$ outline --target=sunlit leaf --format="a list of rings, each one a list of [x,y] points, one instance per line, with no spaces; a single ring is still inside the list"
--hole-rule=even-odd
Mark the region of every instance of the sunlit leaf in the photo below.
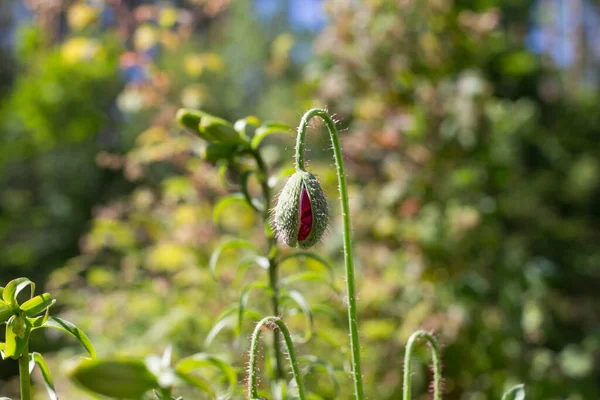
[[[314,253],[310,252],[298,252],[282,257],[279,261],[279,266],[293,259],[304,260],[308,259],[316,261],[320,265],[327,269],[328,273],[330,277],[330,281],[333,282],[334,280],[334,270],[332,265],[324,258]]]
[[[51,316],[46,321],[43,326],[45,328],[51,328],[60,330],[72,336],[78,340],[88,352],[92,358],[96,358],[96,353],[94,347],[85,333],[73,324],[60,318]]]
[[[38,329],[42,327],[46,322],[49,316],[49,309],[47,308],[45,313],[41,316],[30,318],[28,318],[28,319],[32,326],[32,330]]]
[[[58,397],[56,393],[50,371],[43,357],[40,353],[34,352],[29,355],[29,369],[31,374],[36,364],[38,365],[49,397],[52,400],[58,400]]]
[[[21,291],[28,286],[31,286],[31,293],[30,297],[33,297],[35,290],[35,284],[27,278],[18,278],[9,282],[2,292],[2,297],[5,302],[9,304],[14,306],[18,305],[16,298]]]
[[[7,303],[1,300],[0,301],[0,324],[1,324],[7,321],[13,313],[13,307],[12,307]]]
[[[257,149],[261,143],[267,136],[278,133],[292,133],[293,129],[289,126],[285,124],[277,122],[266,122],[256,130],[255,135],[252,139],[251,144],[251,149]]]
[[[282,290],[280,295],[282,299],[288,298],[294,302],[298,305],[300,310],[304,315],[306,319],[307,323],[307,330],[304,336],[300,338],[296,338],[300,343],[304,343],[310,340],[312,336],[313,332],[313,316],[311,308],[308,302],[304,296],[299,292],[295,290]]]
[[[502,400],[525,400],[526,394],[525,388],[524,384],[518,384],[510,389],[506,392],[504,394],[502,398]]]
[[[205,379],[196,375],[190,373],[180,372],[176,371],[176,375],[181,379],[188,384],[201,390],[209,395],[212,400],[216,397],[216,394],[210,383]]]
[[[245,207],[247,204],[244,195],[240,193],[237,193],[224,197],[218,201],[214,208],[213,215],[213,221],[215,225],[220,225],[221,216],[226,209],[231,206],[235,204],[243,204]]]
[[[31,330],[31,323],[23,316],[19,316],[13,315],[8,321],[6,325],[5,342],[5,347],[3,351],[3,358],[11,357],[11,358],[16,359],[21,356],[25,347],[28,342]]]
[[[264,209],[264,204],[259,200],[252,197],[249,192],[248,187],[248,181],[251,175],[255,173],[252,169],[243,173],[240,181],[242,193],[247,203],[254,209],[258,212],[262,212]]]
[[[262,282],[253,282],[246,285],[242,290],[238,303],[238,319],[236,328],[235,332],[236,336],[240,335],[245,314],[245,310],[246,310],[250,292],[252,290],[260,290],[264,292],[268,296],[272,295],[272,292],[270,288],[266,283]]]
[[[237,375],[234,369],[227,363],[223,360],[215,356],[204,353],[199,353],[183,359],[175,367],[176,372],[186,374],[190,374],[197,369],[206,366],[213,366],[219,369],[225,376],[228,384],[227,395],[228,397],[232,396],[237,385]]]
[[[257,117],[253,116],[249,116],[242,119],[237,120],[234,125],[234,129],[244,138],[248,138],[254,135],[256,128],[260,126],[260,121]]]
[[[334,386],[335,394],[332,398],[337,398],[339,394],[340,388],[340,384],[336,374],[334,366],[326,360],[318,357],[314,355],[307,355],[299,357],[299,362],[308,364],[310,368],[317,369],[325,372],[331,381]]]
[[[254,245],[247,241],[239,239],[234,239],[229,241],[222,243],[214,250],[210,258],[209,263],[209,271],[212,277],[216,280],[216,270],[217,264],[221,255],[225,250],[236,249],[246,249],[251,251],[255,254],[259,254],[259,249]]]
[[[53,305],[56,300],[51,297],[49,293],[46,293],[39,295],[32,298],[21,305],[20,308],[28,317],[32,317],[47,309]]]
[[[338,291],[331,279],[329,279],[321,273],[312,271],[305,271],[301,272],[287,276],[281,280],[281,286],[285,287],[292,285],[296,283],[305,282],[319,282],[324,284],[330,288],[337,293]]]
[[[137,360],[112,360],[84,359],[78,366],[71,371],[70,375],[72,379],[84,388],[94,393],[117,398],[135,399],[139,398],[147,392],[154,388],[158,388],[158,383],[157,379],[148,369],[143,361]]]

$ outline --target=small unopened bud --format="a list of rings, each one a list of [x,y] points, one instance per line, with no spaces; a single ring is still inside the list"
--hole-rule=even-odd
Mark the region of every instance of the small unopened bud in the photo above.
[[[199,127],[199,131],[204,135],[211,138],[212,141],[224,144],[241,144],[244,140],[241,135],[237,132],[231,124],[220,118],[212,116],[205,116],[200,119]]]
[[[316,177],[307,171],[297,171],[287,181],[279,195],[278,201],[274,211],[274,223],[278,238],[290,247],[299,247],[305,249],[309,248],[318,243],[327,229],[329,218],[327,202],[323,191]]]
[[[236,146],[227,144],[215,143],[211,143],[204,147],[201,152],[201,155],[203,159],[209,162],[216,162],[222,159],[226,159],[232,156],[236,151]]]
[[[195,110],[187,109],[182,108],[177,111],[176,115],[176,119],[178,123],[181,127],[185,128],[191,131],[198,136],[205,140],[210,141],[215,141],[210,137],[200,131],[199,126],[202,118],[211,115],[199,110]]]

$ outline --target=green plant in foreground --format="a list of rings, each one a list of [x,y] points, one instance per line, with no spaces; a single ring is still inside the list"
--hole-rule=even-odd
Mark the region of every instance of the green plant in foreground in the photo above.
[[[57,329],[67,333],[79,340],[91,357],[95,358],[95,350],[85,333],[71,323],[60,318],[49,315],[49,308],[57,301],[48,293],[35,296],[35,284],[27,278],[18,278],[11,281],[4,287],[0,287],[0,323],[6,323],[5,342],[0,344],[0,353],[3,359],[11,358],[19,361],[21,400],[31,400],[31,389],[30,374],[36,365],[38,365],[42,375],[49,397],[54,400],[58,398],[49,369],[42,355],[36,352],[29,352],[29,339],[32,331],[43,328]],[[19,293],[29,286],[30,288],[30,295],[28,300],[20,304],[18,300]]]

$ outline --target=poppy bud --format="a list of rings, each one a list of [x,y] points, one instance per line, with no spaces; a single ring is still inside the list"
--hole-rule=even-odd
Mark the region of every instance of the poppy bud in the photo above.
[[[305,249],[312,247],[320,240],[327,229],[329,218],[327,202],[323,191],[316,177],[308,171],[297,171],[287,181],[279,195],[278,201],[274,211],[274,223],[278,238],[290,247],[299,247]]]

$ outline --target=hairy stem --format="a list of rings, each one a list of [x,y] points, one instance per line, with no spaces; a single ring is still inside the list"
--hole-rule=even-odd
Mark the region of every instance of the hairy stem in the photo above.
[[[258,379],[257,368],[258,348],[261,334],[263,327],[276,325],[276,332],[281,331],[286,347],[291,367],[297,387],[299,399],[305,400],[305,390],[301,379],[299,367],[295,353],[291,336],[286,326],[279,317],[271,316],[263,319],[257,324],[251,339],[250,358],[248,370],[248,395],[250,399],[259,399],[257,386]]]
[[[429,333],[422,330],[418,330],[411,335],[407,343],[405,352],[403,386],[403,400],[410,400],[411,396],[411,368],[414,344],[419,339],[425,339],[430,346],[432,353],[434,379],[433,380],[433,400],[441,400],[442,392],[441,359],[440,349],[434,337]]]
[[[31,387],[29,365],[29,357],[28,342],[24,347],[22,355],[19,358],[19,366],[20,382],[21,400],[31,400]]]
[[[269,268],[268,273],[269,281],[269,285],[272,295],[271,299],[272,307],[272,311],[274,315],[279,315],[279,297],[278,276],[277,272],[278,266],[276,259],[277,251],[277,245],[273,231],[269,223],[269,214],[271,198],[271,192],[268,183],[268,173],[266,165],[259,151],[256,150],[252,152],[259,170],[259,179],[263,193],[264,201],[263,222],[265,226],[265,231],[268,241],[268,250]],[[284,374],[281,350],[280,345],[280,336],[279,331],[274,331],[273,340],[273,346],[275,361],[275,378],[279,380],[284,378]]]
[[[352,369],[356,400],[364,400],[363,380],[361,368],[360,348],[358,331],[356,298],[355,291],[353,259],[351,235],[350,217],[347,187],[342,152],[335,123],[326,110],[314,108],[305,113],[298,128],[297,137],[295,165],[297,170],[305,171],[304,158],[304,152],[305,134],[310,120],[314,117],[320,117],[325,123],[329,132],[334,154],[339,187],[343,227],[344,253],[347,290],[347,301],[351,351],[352,351]]]

